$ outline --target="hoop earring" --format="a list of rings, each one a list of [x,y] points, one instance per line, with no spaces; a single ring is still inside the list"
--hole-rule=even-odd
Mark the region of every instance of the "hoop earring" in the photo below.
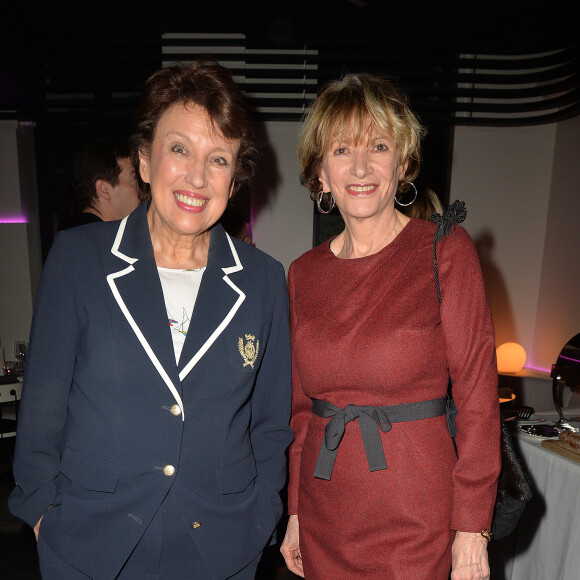
[[[325,194],[322,190],[318,195],[316,200],[318,209],[320,213],[325,214],[329,214],[335,206],[335,200],[331,192],[328,192],[329,195],[331,200],[329,209],[327,210],[323,210],[321,204],[323,197]]]
[[[406,203],[402,203],[398,201],[396,195],[395,196],[395,201],[399,206],[406,207],[411,205],[416,201],[418,194],[417,189],[413,182],[407,182],[407,185],[410,185],[414,190],[414,197],[411,202]]]

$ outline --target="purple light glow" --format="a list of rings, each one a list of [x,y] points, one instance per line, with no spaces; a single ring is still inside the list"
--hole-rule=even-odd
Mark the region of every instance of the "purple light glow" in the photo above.
[[[564,358],[563,359],[575,362],[580,362],[579,359],[565,356],[564,355],[560,355],[560,358]]]
[[[23,216],[0,216],[0,223],[26,223],[29,221]]]
[[[530,365],[527,365],[523,368],[527,369],[539,371],[549,373],[551,373],[551,369],[547,369]]]

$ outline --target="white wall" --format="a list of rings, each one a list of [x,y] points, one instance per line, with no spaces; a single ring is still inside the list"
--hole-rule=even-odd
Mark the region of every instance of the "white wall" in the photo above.
[[[15,121],[0,121],[0,339],[5,348],[7,360],[15,360],[13,349],[13,340],[28,340],[34,299],[41,271],[41,257],[35,163],[33,126],[22,125]],[[2,223],[3,220],[12,220],[26,218],[26,223]]]
[[[543,365],[553,363],[565,342],[580,331],[580,116],[558,124],[555,147],[553,172],[549,194],[549,208],[544,248],[544,256],[541,271],[540,294],[541,298],[538,307],[533,345],[533,357]]]
[[[252,185],[253,239],[256,246],[279,260],[284,266],[287,272],[291,262],[304,252],[312,248],[313,234],[313,203],[310,199],[308,191],[299,182],[300,167],[297,161],[295,152],[299,122],[267,122],[265,126],[265,133],[259,137],[259,148],[262,156],[259,163],[258,171]]]
[[[22,213],[20,194],[18,151],[17,142],[17,137],[18,123],[15,121],[0,121],[0,219],[13,218],[17,218],[21,217]]]
[[[478,247],[496,329],[497,345],[513,340],[522,344],[528,354],[527,367],[549,370],[565,343],[580,330],[580,173],[580,116],[560,123],[525,127],[455,127],[450,200],[460,199],[466,201],[468,216],[464,224]],[[257,177],[252,186],[252,203],[254,207],[254,240],[257,246],[281,261],[287,269],[292,260],[312,247],[313,231],[313,208],[307,192],[299,183],[299,167],[294,153],[299,123],[273,122],[266,124],[261,140],[262,159]]]
[[[496,329],[497,345],[510,340],[523,345],[528,355],[526,366],[549,369],[567,340],[580,331],[580,309],[578,298],[580,267],[579,256],[580,206],[576,199],[580,178],[577,159],[580,150],[579,117],[562,123],[518,128],[457,127],[455,131],[450,200],[461,199],[467,203],[468,217],[464,224],[478,247]]]
[[[28,231],[29,225],[24,223],[0,223],[0,248],[2,248],[2,257],[0,261],[0,340],[5,350],[6,360],[15,360],[13,345],[15,340],[28,340],[29,336],[33,305],[33,297],[36,287],[32,288],[28,256]]]

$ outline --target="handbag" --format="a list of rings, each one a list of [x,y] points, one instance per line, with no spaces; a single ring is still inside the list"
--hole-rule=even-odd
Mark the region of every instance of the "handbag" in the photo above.
[[[514,445],[511,434],[505,422],[501,422],[501,449],[502,467],[499,478],[491,532],[493,539],[503,539],[514,531],[521,516],[533,495],[531,482],[524,468]],[[464,221],[466,216],[465,203],[457,200],[444,211],[442,216],[437,213],[431,214],[431,220],[437,224],[433,246],[433,255],[436,287],[440,305],[442,300],[439,282],[436,249],[437,243],[452,231],[455,225]],[[457,431],[455,419],[458,410],[452,396],[453,379],[449,377],[446,408],[447,422],[451,437],[455,438]]]

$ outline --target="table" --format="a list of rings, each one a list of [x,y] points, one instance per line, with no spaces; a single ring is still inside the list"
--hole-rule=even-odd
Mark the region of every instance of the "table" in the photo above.
[[[578,580],[580,576],[580,464],[541,447],[541,441],[523,434],[516,437],[525,464],[536,488],[535,496],[526,508],[515,532],[507,538],[490,544],[490,559],[493,580]]]
[[[15,399],[20,400],[22,388],[22,383],[16,381],[12,383],[0,383],[0,438],[15,437],[16,418]]]

